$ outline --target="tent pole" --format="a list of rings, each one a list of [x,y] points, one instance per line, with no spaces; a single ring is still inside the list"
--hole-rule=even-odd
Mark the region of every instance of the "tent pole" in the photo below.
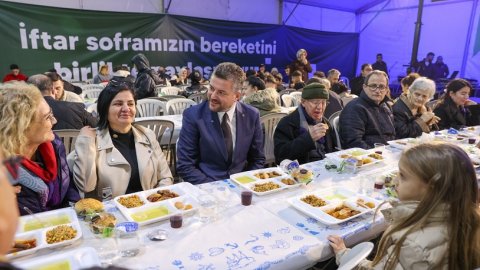
[[[461,68],[460,71],[460,77],[464,77],[469,54],[469,49],[471,41],[471,39],[475,17],[476,12],[478,4],[478,0],[473,0],[473,3],[471,11],[469,25],[467,33],[467,37],[465,45],[464,51]]]
[[[279,2],[278,20],[278,24],[282,24],[283,18],[283,9],[284,1],[282,0],[277,1]]]
[[[419,0],[418,10],[417,15],[417,20],[415,24],[415,30],[414,37],[413,46],[410,64],[410,68],[414,66],[416,66],[417,61],[418,49],[420,40],[420,36],[422,21],[422,17],[424,0]]]
[[[283,23],[285,25],[291,16],[295,11],[298,6],[302,1],[303,0],[298,0],[298,1],[295,6],[286,19]]]

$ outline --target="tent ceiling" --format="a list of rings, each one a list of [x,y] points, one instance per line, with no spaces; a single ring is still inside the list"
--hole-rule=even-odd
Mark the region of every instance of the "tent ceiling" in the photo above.
[[[361,13],[366,10],[387,0],[344,0],[340,1],[320,0],[283,0],[286,2],[292,3],[296,3],[300,2],[300,4],[336,10],[348,12]]]

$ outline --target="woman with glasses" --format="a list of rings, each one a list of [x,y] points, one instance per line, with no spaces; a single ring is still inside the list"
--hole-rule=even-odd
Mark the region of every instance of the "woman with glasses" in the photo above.
[[[470,94],[472,91],[472,85],[467,81],[463,79],[454,79],[447,84],[446,88],[447,92],[442,96],[433,112],[440,118],[438,125],[440,129],[445,129],[452,128],[459,129],[467,126],[467,121],[471,115],[470,111],[468,110],[468,106],[474,105],[478,104],[469,99]]]
[[[274,152],[277,165],[285,159],[297,160],[301,164],[318,160],[325,158],[325,153],[335,152],[336,140],[334,130],[324,115],[325,110],[328,104],[329,91],[321,83],[313,83],[306,86],[302,92],[302,101],[295,111],[281,119],[275,130],[274,137]]]
[[[133,124],[136,112],[136,101],[133,87],[127,83],[112,80],[100,94],[97,102],[99,119],[97,130],[85,126],[80,132],[75,145],[75,154],[68,157],[73,165],[74,180],[80,191],[85,193],[85,196],[102,199],[111,193],[114,197],[120,195],[151,189],[159,186],[172,184],[172,175],[154,132],[142,126]]]
[[[21,215],[26,214],[30,211],[36,213],[68,206],[68,202],[74,202],[79,199],[79,195],[73,183],[70,182],[70,176],[65,154],[65,149],[61,140],[52,132],[52,127],[56,122],[51,109],[48,105],[38,89],[34,86],[23,83],[10,83],[0,85],[0,132],[0,149],[3,153],[4,157],[10,159],[7,168],[12,180],[11,181],[17,192],[17,200]]]
[[[433,81],[425,77],[420,77],[414,81],[408,89],[400,96],[398,100],[393,106],[394,121],[396,134],[396,139],[405,138],[414,138],[420,136],[423,132],[427,133],[434,129],[438,129],[437,122],[438,124],[439,119],[426,105],[429,100],[433,97],[436,87]]]

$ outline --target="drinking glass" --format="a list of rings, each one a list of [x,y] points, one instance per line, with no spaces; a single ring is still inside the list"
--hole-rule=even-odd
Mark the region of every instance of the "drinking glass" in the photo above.
[[[203,223],[208,223],[216,220],[217,210],[217,203],[216,198],[211,195],[207,194],[203,194],[198,197],[199,205],[200,203],[199,212],[200,221]]]
[[[134,222],[124,222],[119,224],[115,228],[115,237],[119,253],[121,257],[133,257],[137,255],[140,251],[140,240],[137,232],[138,230],[138,223]]]

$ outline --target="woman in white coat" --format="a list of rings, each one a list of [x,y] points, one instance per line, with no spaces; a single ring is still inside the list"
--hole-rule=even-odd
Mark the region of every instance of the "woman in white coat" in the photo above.
[[[87,127],[82,128],[76,142],[74,154],[69,156],[69,163],[73,168],[74,180],[80,191],[85,193],[85,197],[102,198],[103,192],[111,190],[113,197],[121,195],[154,188],[159,186],[172,184],[172,175],[155,134],[150,129],[137,125],[133,125],[136,112],[136,101],[133,87],[125,82],[112,80],[100,94],[98,100],[98,112],[99,118],[98,129]]]

